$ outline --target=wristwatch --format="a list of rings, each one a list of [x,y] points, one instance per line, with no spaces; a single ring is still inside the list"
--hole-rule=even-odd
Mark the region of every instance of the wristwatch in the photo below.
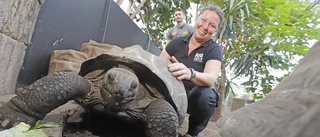
[[[191,76],[189,80],[190,80],[196,77],[196,73],[194,69],[193,68],[189,68],[191,72]]]

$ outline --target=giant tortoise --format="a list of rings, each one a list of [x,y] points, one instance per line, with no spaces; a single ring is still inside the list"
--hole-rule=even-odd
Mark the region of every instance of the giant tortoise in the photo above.
[[[45,117],[45,115],[54,109],[72,99],[88,110],[96,110],[104,112],[104,114],[116,116],[128,120],[141,122],[145,123],[145,132],[146,136],[177,136],[178,130],[184,119],[187,107],[187,99],[185,90],[181,81],[176,80],[168,70],[167,65],[171,62],[162,60],[156,56],[144,50],[140,46],[136,45],[124,49],[118,48],[112,48],[106,52],[84,62],[78,75],[70,72],[56,72],[38,80],[26,87],[8,102],[3,105],[0,109],[0,116],[1,126],[8,128],[20,122],[24,122],[33,125],[36,121]]]

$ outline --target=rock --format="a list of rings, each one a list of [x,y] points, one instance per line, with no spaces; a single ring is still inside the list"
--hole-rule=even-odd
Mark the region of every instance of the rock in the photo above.
[[[50,137],[62,137],[63,133],[63,131],[65,124],[65,119],[67,118],[62,115],[55,114],[57,115],[49,115],[44,118],[46,119],[41,120],[41,124],[49,122],[52,122],[62,125],[62,126],[54,128],[42,128],[42,129],[47,136]]]
[[[23,63],[25,52],[26,47],[23,43],[19,42],[18,42],[7,36],[2,34],[0,34],[0,61],[1,59],[0,68],[0,72],[1,70],[0,77],[0,84],[1,90],[0,95],[16,94],[15,93],[15,88],[18,76],[20,69]]]
[[[38,0],[1,0],[0,3],[0,23],[1,33],[2,33],[14,39],[27,45],[30,44],[31,39],[35,24],[38,14],[40,10],[41,6]]]
[[[43,128],[43,130],[46,134],[49,137],[62,137],[63,135],[63,131],[65,127],[67,118],[69,117],[67,112],[70,110],[76,109],[80,106],[72,101],[69,101],[69,102],[55,109],[48,114],[40,123],[53,122],[62,125],[61,127],[53,128]]]
[[[44,0],[1,0],[0,3],[0,57],[1,61],[0,68],[0,86],[2,90],[0,94],[1,95],[15,94],[15,84],[17,80],[20,69],[24,60],[26,45],[30,44],[31,39],[37,17]]]
[[[0,106],[1,106],[5,103],[9,101],[9,100],[15,96],[17,95],[13,94],[10,94],[8,95],[4,95],[0,96]],[[0,72],[0,74],[1,74],[1,73]]]
[[[283,80],[263,99],[253,104],[237,110],[219,119],[218,124],[221,130],[221,135],[224,137],[278,137],[301,137],[318,136],[320,133],[320,88],[320,53],[320,41],[318,41],[307,53],[293,72]]]

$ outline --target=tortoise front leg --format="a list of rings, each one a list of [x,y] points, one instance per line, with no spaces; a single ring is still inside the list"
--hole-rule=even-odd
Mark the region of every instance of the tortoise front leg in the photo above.
[[[24,122],[33,126],[37,120],[44,118],[46,114],[59,106],[65,104],[69,100],[84,95],[90,91],[90,83],[78,75],[68,72],[56,72],[52,74],[42,78],[36,81],[32,84],[26,87],[25,87],[23,91],[19,93],[13,98],[8,102],[1,106],[0,111],[0,121],[1,127],[8,128],[15,124],[20,122]]]
[[[158,99],[160,100],[153,101],[148,107],[145,113],[147,117],[146,122],[147,122],[146,129],[146,135],[149,137],[164,137],[166,136],[171,137],[175,137],[178,135],[179,125],[178,116],[176,112],[172,106],[166,101],[162,99]]]

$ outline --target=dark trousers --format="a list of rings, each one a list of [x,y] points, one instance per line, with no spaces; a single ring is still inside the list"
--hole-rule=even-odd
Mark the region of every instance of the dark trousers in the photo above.
[[[213,115],[215,111],[215,106],[216,108],[219,99],[218,94],[214,90],[209,87],[204,87],[196,86],[191,90],[188,92],[187,90],[188,102],[188,108],[187,113],[189,113],[190,114],[189,119],[189,125],[188,134],[192,135],[193,136],[197,136],[201,131],[205,129],[211,116]]]

